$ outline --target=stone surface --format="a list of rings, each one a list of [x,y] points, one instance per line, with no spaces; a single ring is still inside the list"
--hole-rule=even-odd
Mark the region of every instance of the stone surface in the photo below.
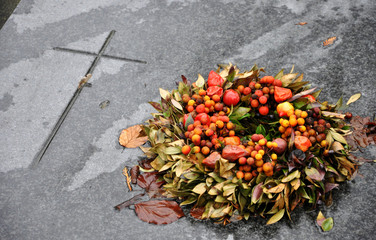
[[[140,237],[151,239],[372,239],[374,232],[376,191],[374,184],[376,171],[372,163],[360,168],[361,176],[335,190],[333,206],[321,208],[325,216],[334,218],[334,230],[324,234],[315,225],[317,211],[298,210],[292,214],[293,223],[286,219],[277,224],[265,226],[265,220],[257,218],[223,227],[207,222],[196,221],[187,217],[166,226],[157,226],[144,223],[137,218],[133,210],[114,211],[112,207],[138,193],[128,192],[121,170],[125,165],[132,166],[142,154],[138,149],[121,149],[116,142],[121,129],[146,121],[153,109],[146,102],[158,99],[158,87],[172,90],[182,74],[194,80],[200,72],[204,77],[219,63],[234,62],[242,69],[250,69],[254,63],[266,68],[267,73],[274,74],[281,68],[288,70],[294,65],[296,71],[303,72],[312,85],[323,89],[322,98],[335,102],[342,94],[345,99],[360,91],[363,97],[349,108],[356,115],[371,115],[376,112],[376,102],[372,99],[376,92],[374,35],[376,31],[375,7],[372,1],[276,1],[272,3],[261,1],[182,1],[94,1],[78,3],[70,0],[55,4],[36,0],[22,1],[0,32],[0,77],[1,81],[0,104],[1,133],[0,142],[0,239],[135,239]],[[86,72],[94,58],[93,56],[56,51],[52,47],[67,47],[97,53],[111,29],[117,31],[106,51],[108,55],[145,60],[145,64],[102,58],[93,74],[92,87],[84,89],[37,168],[28,167],[74,92],[80,79]],[[322,41],[335,35],[339,39],[332,45],[323,48]],[[376,154],[374,146],[366,151],[367,157],[375,159]],[[99,105],[107,99],[111,103],[103,109]],[[309,23],[303,26],[295,25],[302,20]]]

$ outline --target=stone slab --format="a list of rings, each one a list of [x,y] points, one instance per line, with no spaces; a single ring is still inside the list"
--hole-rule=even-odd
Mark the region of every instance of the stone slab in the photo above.
[[[169,225],[157,226],[141,222],[130,208],[116,213],[112,207],[139,192],[128,192],[121,171],[125,165],[132,166],[142,154],[138,149],[122,150],[116,142],[121,129],[143,122],[149,118],[152,110],[146,102],[158,99],[158,87],[172,89],[182,73],[192,80],[200,73],[205,77],[218,63],[235,62],[241,69],[250,68],[256,62],[273,75],[281,68],[290,69],[292,65],[317,87],[324,87],[322,97],[334,102],[342,93],[346,99],[354,93],[361,92],[364,96],[349,109],[355,114],[368,115],[376,111],[376,102],[371,100],[375,92],[375,52],[373,36],[375,32],[375,7],[372,1],[276,1],[272,3],[260,1],[163,1],[99,1],[77,3],[71,0],[56,4],[36,0],[32,2],[22,1],[0,33],[0,46],[5,49],[0,59],[0,69],[16,80],[29,72],[26,64],[20,65],[17,75],[11,68],[20,61],[37,61],[30,69],[46,67],[42,74],[35,70],[34,83],[42,85],[53,70],[74,73],[69,79],[79,79],[88,69],[83,67],[92,58],[49,50],[56,46],[78,48],[92,52],[111,29],[117,31],[105,54],[147,60],[147,65],[108,59],[101,60],[93,75],[91,88],[84,89],[43,159],[36,169],[27,168],[31,157],[16,155],[17,148],[1,154],[0,191],[0,239],[137,239],[141,237],[148,239],[372,239],[374,233],[375,211],[375,168],[371,164],[361,167],[361,176],[335,190],[333,206],[320,208],[326,216],[335,218],[333,231],[322,234],[314,223],[318,212],[298,210],[292,214],[293,223],[286,219],[277,224],[265,226],[265,220],[257,218],[223,227],[209,222],[200,222],[187,217]],[[24,114],[19,106],[9,104],[11,97],[6,97],[1,106],[9,106],[6,114],[13,108],[18,111],[14,117]],[[322,47],[322,41],[335,35],[339,39],[330,47]],[[62,97],[69,98],[76,85],[74,80]],[[365,152],[369,158],[376,158],[375,147]],[[32,132],[42,131],[35,124],[29,124]],[[100,103],[107,100],[111,103],[106,108],[100,108]],[[30,120],[40,122],[41,114],[35,114]],[[5,159],[13,155],[19,157],[7,164]],[[52,106],[48,113],[52,120],[56,110]],[[305,20],[308,25],[300,26],[294,24]],[[22,122],[16,123],[14,129],[22,128]],[[12,93],[8,95],[21,96],[22,92]],[[6,86],[12,90],[11,79]],[[53,54],[45,59],[43,53]],[[17,161],[24,163],[15,167]]]

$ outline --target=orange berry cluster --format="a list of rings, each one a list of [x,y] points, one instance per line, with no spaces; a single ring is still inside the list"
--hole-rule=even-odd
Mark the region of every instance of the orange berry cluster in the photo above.
[[[237,162],[239,166],[236,174],[237,178],[244,178],[244,180],[248,181],[257,176],[259,173],[264,172],[266,176],[272,176],[274,167],[278,158],[277,154],[273,152],[273,149],[277,148],[278,144],[275,142],[267,141],[262,134],[253,134],[251,139],[248,143],[247,149],[250,154],[248,158],[244,157],[240,157]]]
[[[283,85],[280,79],[276,79],[272,76],[264,76],[259,80],[250,82],[246,88],[244,85],[239,85],[237,89],[240,93],[246,96],[252,94],[250,99],[249,104],[251,108],[256,110],[259,114],[265,116],[269,114],[269,110],[275,102],[273,98],[274,92],[274,87],[277,86],[279,87]]]
[[[327,147],[326,135],[325,133],[326,129],[331,128],[331,124],[325,120],[321,118],[320,111],[319,107],[312,110],[303,111],[297,108],[292,114],[287,114],[287,117],[280,118],[279,122],[280,124],[279,128],[279,132],[282,134],[281,137],[286,140],[290,137],[293,130],[295,135],[296,136],[303,136],[309,139],[309,140],[313,146],[317,143],[323,148]]]
[[[230,120],[228,116],[230,109],[222,103],[219,95],[207,96],[205,89],[200,89],[197,94],[193,94],[191,98],[188,94],[183,94],[182,99],[188,112],[190,112],[195,121],[187,126],[187,130],[184,134],[187,139],[190,139],[195,146],[191,149],[193,153],[197,153],[201,152],[202,154],[207,155],[214,149],[219,150],[224,145],[230,144],[231,145],[240,145],[240,138],[235,135],[235,125]],[[184,154],[189,154],[191,150],[188,145],[182,148]]]

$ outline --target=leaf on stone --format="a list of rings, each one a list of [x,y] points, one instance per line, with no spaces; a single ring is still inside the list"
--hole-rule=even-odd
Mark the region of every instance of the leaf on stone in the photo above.
[[[128,148],[136,148],[144,144],[148,139],[148,137],[143,135],[141,125],[135,125],[133,126],[123,130],[122,131],[119,137],[119,141],[120,145],[121,145]]]
[[[128,207],[137,203],[141,201],[142,201],[142,197],[146,194],[142,193],[137,195],[136,195],[130,199],[127,200],[122,203],[121,203],[114,207],[115,209],[120,211],[121,210],[126,207]]]
[[[159,173],[155,171],[153,172],[144,172],[144,173],[139,175],[137,179],[137,183],[140,187],[145,189],[147,191],[151,191],[161,189],[159,188],[163,185],[164,181],[160,181],[158,178],[160,177],[156,174]]]
[[[284,208],[283,208],[271,217],[266,224],[268,225],[273,224],[279,221],[284,216],[285,210]]]
[[[334,221],[333,223],[333,218],[331,217],[326,219],[322,222],[322,223],[321,227],[323,231],[330,231],[333,227]]]
[[[183,212],[179,205],[175,201],[159,200],[151,200],[149,201],[143,202],[135,204],[135,211],[140,220],[150,223],[157,224],[168,224],[173,222],[184,216]]]
[[[200,88],[202,88],[203,87],[205,83],[205,79],[199,74],[198,73],[198,78],[196,82],[196,86]]]
[[[160,96],[163,97],[161,98],[166,100],[169,96],[170,98],[171,93],[170,95],[170,92],[161,88],[159,88]]]
[[[182,111],[183,111],[183,108],[179,102],[174,99],[171,99],[171,104],[172,102],[173,106]]]
[[[333,36],[335,37],[331,37],[326,40],[323,42],[323,46],[327,46],[333,44],[334,42],[337,38],[338,37]]]
[[[361,93],[357,93],[357,94],[352,95],[348,101],[347,101],[346,105],[348,105],[356,101],[361,97]]]
[[[323,222],[326,218],[324,216],[320,210],[316,220],[317,224],[321,227]]]
[[[205,207],[193,207],[195,208],[191,208],[190,213],[190,214],[193,218],[201,220],[202,218],[202,214],[204,213],[205,209]]]

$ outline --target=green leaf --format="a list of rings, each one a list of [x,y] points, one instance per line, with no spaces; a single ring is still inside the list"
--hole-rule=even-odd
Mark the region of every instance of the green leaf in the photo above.
[[[279,73],[277,73],[277,76],[276,74],[274,78],[277,79],[281,79],[281,78],[284,74],[283,75],[284,69],[282,69],[282,71],[281,69]]]
[[[289,175],[282,178],[282,182],[284,183],[289,182],[295,179],[296,178],[300,178],[300,172],[301,171],[298,170],[294,171],[295,172],[289,174]]]
[[[343,103],[343,96],[341,96],[335,105],[336,106],[335,109],[337,110],[342,107]]]
[[[192,192],[196,193],[200,195],[204,193],[205,191],[206,193],[206,183],[200,183],[193,188]]]
[[[266,135],[266,131],[263,125],[261,123],[256,129],[256,134],[262,134],[264,137]]]
[[[284,208],[283,208],[271,217],[266,224],[268,225],[273,224],[279,221],[284,216],[285,210]]]
[[[165,149],[165,153],[169,155],[177,154],[181,153],[181,148],[177,147],[168,147]]]
[[[198,78],[196,82],[196,86],[200,88],[202,88],[203,87],[205,83],[205,79],[199,74],[198,73]]]
[[[189,196],[186,200],[181,203],[180,206],[188,205],[193,203],[197,201],[197,196]]]
[[[239,120],[250,111],[250,108],[242,107],[237,108],[235,111],[234,110],[230,116],[229,116],[231,120]]]
[[[357,94],[352,95],[348,101],[347,101],[346,105],[348,105],[356,101],[361,97],[361,93],[357,93]]]
[[[185,128],[186,130],[189,125],[194,123],[194,120],[191,114],[189,114],[189,115],[185,123],[184,129]]]
[[[333,218],[331,217],[326,219],[325,219],[322,224],[321,229],[322,227],[323,231],[330,231],[333,227],[334,221],[333,223]]]

